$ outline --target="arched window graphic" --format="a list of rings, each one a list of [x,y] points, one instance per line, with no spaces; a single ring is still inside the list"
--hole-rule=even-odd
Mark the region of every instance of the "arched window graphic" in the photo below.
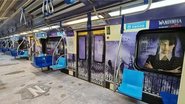
[[[157,72],[155,71],[162,73],[168,73],[178,75],[176,74],[180,75],[182,71],[183,58],[184,54],[184,49],[185,43],[183,39],[185,39],[184,28],[177,28],[175,29],[164,29],[150,30],[146,30],[140,31],[137,35],[137,46],[136,50],[137,50],[135,62],[135,66],[139,69],[148,71],[152,71]]]

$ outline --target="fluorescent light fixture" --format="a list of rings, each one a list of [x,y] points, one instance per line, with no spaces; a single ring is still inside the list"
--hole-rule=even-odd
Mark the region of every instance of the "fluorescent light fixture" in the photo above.
[[[13,37],[19,36],[19,34],[14,34]]]
[[[0,17],[0,20],[4,20],[9,18],[8,17]]]
[[[39,30],[43,30],[44,31],[54,29],[56,29],[60,27],[59,25],[53,25],[55,26],[45,27],[39,28]]]
[[[22,32],[22,33],[19,34],[21,35],[26,35],[27,33],[26,32]]]
[[[42,28],[39,29],[44,31],[47,30],[48,30],[51,28],[49,27],[44,27]]]
[[[39,32],[41,30],[35,29],[34,28],[33,32]]]
[[[59,25],[55,25],[50,27],[52,28],[50,29],[56,29],[60,27]]]
[[[66,25],[79,24],[77,23],[87,22],[88,19],[87,18],[83,18],[81,19],[80,19],[68,22],[63,24],[64,26]],[[99,15],[97,16],[93,16],[92,15],[91,20],[98,20],[100,18],[105,18],[103,16]],[[98,17],[99,17],[99,18],[98,19]]]
[[[20,35],[24,35],[32,33],[32,31],[28,31],[20,33]]]
[[[51,30],[52,29],[56,29],[60,27],[59,25],[56,25],[48,27],[43,27],[35,29],[32,31],[28,31],[20,33],[20,35],[24,35],[34,33],[41,31]]]
[[[34,33],[32,31],[28,31],[25,33],[29,34]]]
[[[161,1],[152,3],[150,8],[148,9],[154,9],[163,7],[170,6],[178,4],[185,3],[185,0],[165,0]],[[122,10],[121,11],[121,15],[130,14],[130,13],[134,13],[142,11],[146,9],[148,5],[147,4],[145,5],[135,7]],[[113,17],[114,16],[119,16],[120,15],[120,11],[116,11],[108,13],[109,15]]]

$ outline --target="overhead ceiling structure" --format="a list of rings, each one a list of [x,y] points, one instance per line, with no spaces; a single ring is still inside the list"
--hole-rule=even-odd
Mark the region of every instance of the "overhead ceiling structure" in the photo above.
[[[5,25],[2,24],[4,24],[8,21],[6,20],[11,20],[12,16],[13,18],[15,14],[19,8],[23,6],[26,2],[31,1],[29,0],[0,0],[0,25],[1,27]],[[0,36],[1,36],[5,33],[7,33],[7,28],[5,31],[4,28],[0,28],[1,32],[0,30]]]
[[[4,22],[4,21],[10,17],[11,17],[12,14],[20,7],[27,1],[29,0],[0,0],[0,24]]]
[[[143,0],[76,0],[76,2],[72,4],[67,4],[62,0],[53,0],[54,13],[53,14],[46,17],[43,15],[42,10],[43,0],[0,0],[0,37],[22,32],[31,30],[38,27],[45,26],[62,21],[64,23],[66,23],[80,18],[84,18],[88,17],[85,15],[89,12],[92,12],[92,15],[96,16],[97,14],[103,16],[102,18],[107,18],[111,17],[108,13],[111,11],[119,10],[121,6],[128,7],[128,6],[137,5],[143,3]],[[21,8],[24,8],[27,21],[31,24],[29,26],[25,26],[21,24],[20,25]],[[152,0],[155,1],[160,1],[158,0]]]

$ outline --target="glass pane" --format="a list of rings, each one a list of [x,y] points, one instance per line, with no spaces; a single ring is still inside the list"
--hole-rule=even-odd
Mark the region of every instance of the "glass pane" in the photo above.
[[[94,36],[94,61],[101,62],[103,62],[103,56],[104,42],[104,37],[102,36]]]
[[[86,37],[85,36],[83,37],[79,37],[78,43],[79,47],[79,51],[78,49],[79,53],[79,59],[81,59],[85,60],[86,58]]]

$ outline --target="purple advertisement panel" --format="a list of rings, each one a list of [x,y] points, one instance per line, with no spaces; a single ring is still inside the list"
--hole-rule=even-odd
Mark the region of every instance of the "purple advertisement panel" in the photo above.
[[[107,41],[106,44],[106,63],[104,64],[106,64],[105,68],[107,72],[107,74],[108,74],[113,75],[111,76],[110,77],[112,78],[106,78],[112,80],[113,78],[112,79],[113,76],[114,70],[114,66],[116,58],[115,55],[116,57],[116,51],[118,47],[119,42],[117,41]],[[106,76],[109,77],[108,75]]]
[[[81,36],[81,38],[80,36],[78,42],[79,50],[78,48],[79,54],[79,59],[84,60],[86,59],[86,37],[85,36]]]
[[[65,33],[66,31],[66,35],[70,37],[70,36],[74,36],[74,31],[72,30],[66,30]]]
[[[99,62],[103,62],[103,56],[104,42],[104,37],[102,36],[94,36],[94,61]]]
[[[51,32],[49,37],[56,37],[57,36],[57,32]]]
[[[122,43],[121,50],[120,52],[122,60],[121,60],[122,62],[120,63],[122,63],[120,67],[120,68],[122,71],[124,67],[126,68],[133,69],[134,61],[135,48],[136,36],[137,32],[127,32],[123,34],[122,39]]]
[[[65,35],[66,34],[65,31],[61,31],[54,29],[55,30],[51,30],[47,32],[49,38],[50,37],[60,37]]]
[[[49,30],[47,33],[48,37],[56,37],[57,35],[58,30],[54,29],[53,30]]]
[[[65,32],[68,37],[74,36],[74,31],[71,27],[67,27],[66,29],[65,27]]]
[[[119,58],[117,66],[117,69],[119,66],[120,70],[120,76],[121,76],[123,69],[126,68],[133,69],[134,67],[134,57],[136,37],[137,32],[125,32],[122,37],[122,40],[119,54]],[[105,65],[106,73],[105,72],[106,76],[106,80],[112,80],[113,82],[113,76],[114,72],[115,62],[117,54],[118,44],[119,46],[119,41],[107,41],[106,44],[106,61]]]
[[[151,20],[150,23],[150,27],[151,29],[164,28],[168,28],[181,27],[185,26],[185,17],[178,17],[174,18],[170,18],[155,20]]]

